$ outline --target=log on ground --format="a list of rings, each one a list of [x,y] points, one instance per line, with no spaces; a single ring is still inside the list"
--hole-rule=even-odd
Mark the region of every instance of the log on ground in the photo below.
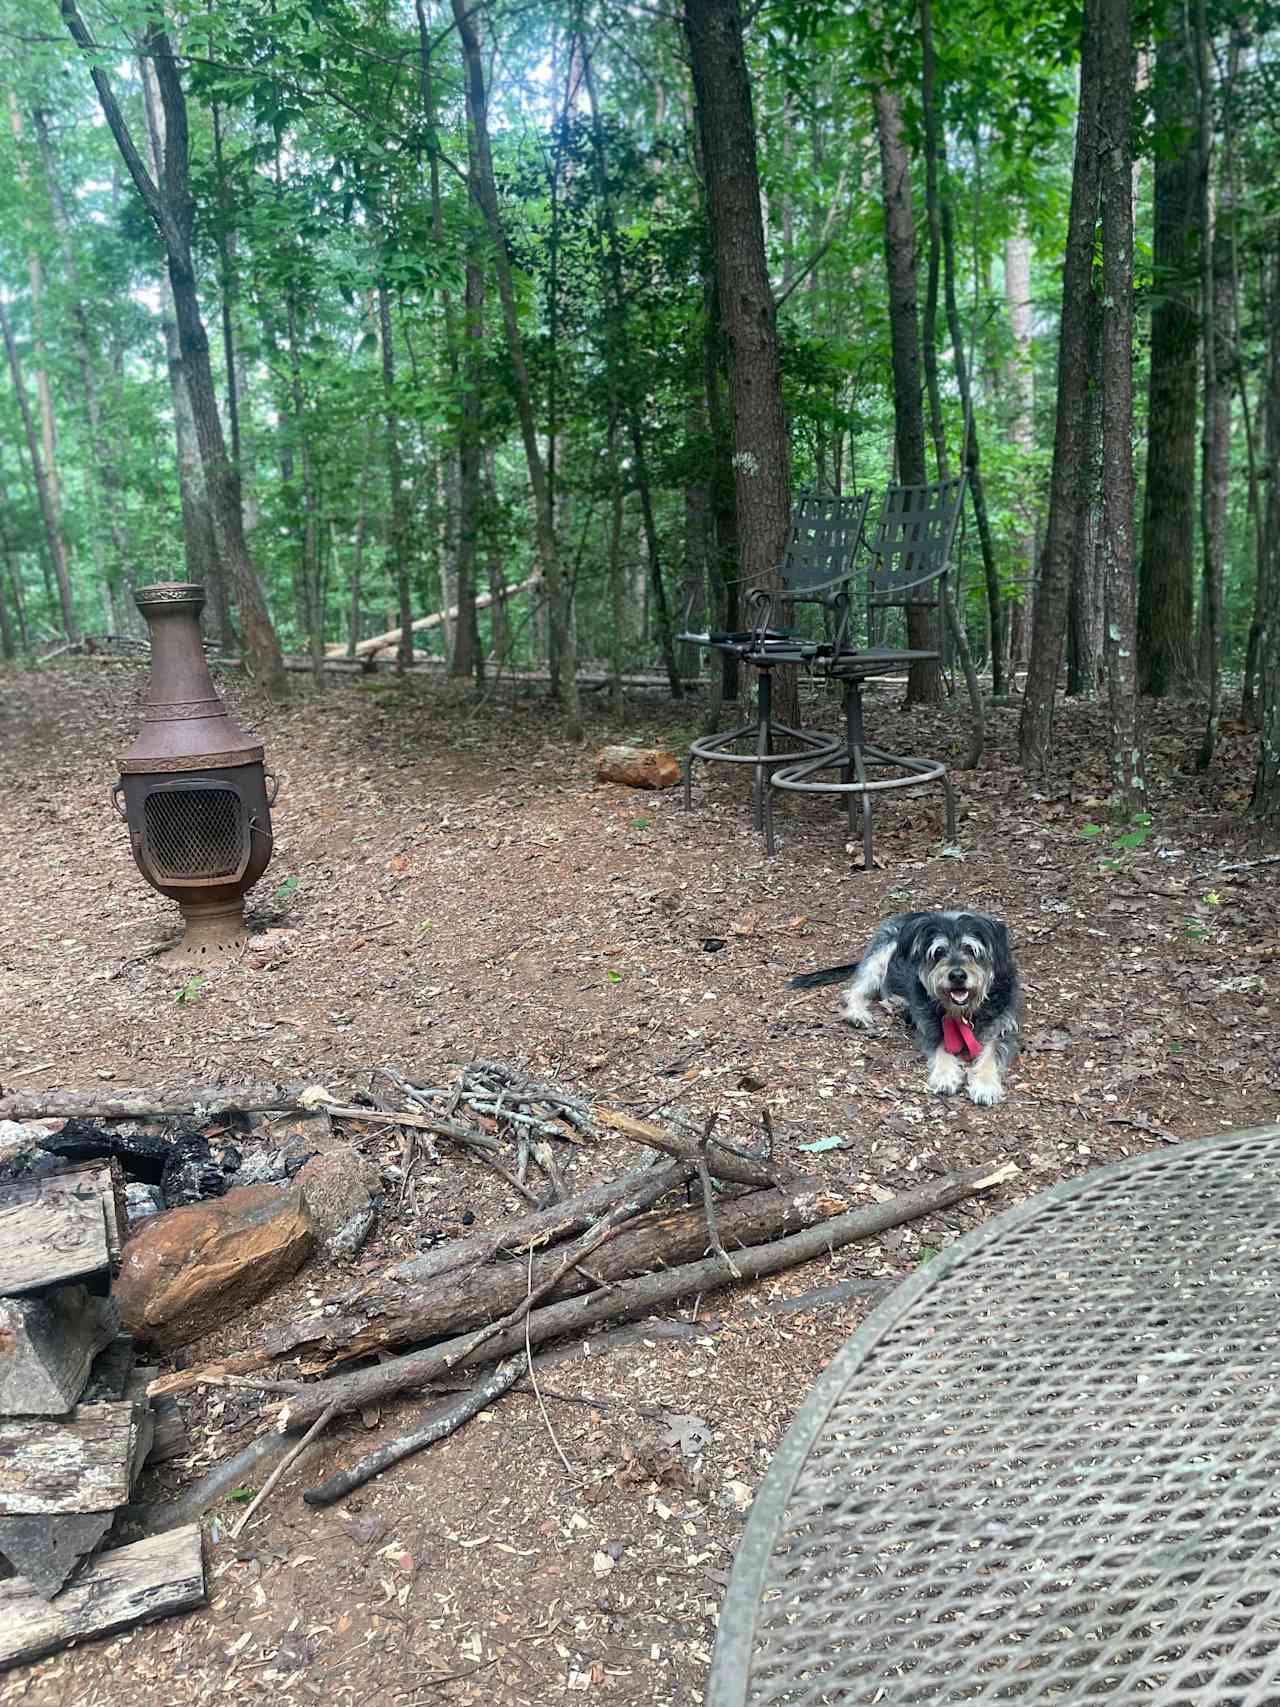
[[[59,1288],[43,1298],[0,1298],[0,1416],[57,1416],[72,1410],[84,1391],[95,1356],[115,1337],[121,1316],[116,1301],[90,1294],[84,1285]]]
[[[307,1087],[253,1082],[239,1085],[187,1087],[158,1092],[142,1089],[78,1092],[57,1089],[38,1093],[12,1093],[0,1098],[0,1119],[27,1121],[56,1118],[97,1120],[164,1118],[188,1114],[206,1116],[236,1112],[297,1111],[307,1107],[300,1099]]]
[[[0,1668],[31,1661],[77,1641],[102,1636],[152,1619],[202,1606],[207,1599],[201,1530],[198,1524],[190,1524],[100,1555],[51,1602],[43,1597],[21,1576],[0,1584]]]
[[[0,1515],[84,1513],[112,1510],[128,1501],[144,1406],[127,1398],[119,1402],[79,1406],[64,1419],[0,1420]]]
[[[526,1320],[476,1343],[471,1334],[384,1362],[376,1367],[321,1380],[288,1400],[278,1413],[277,1426],[282,1433],[307,1428],[332,1405],[341,1413],[359,1408],[452,1371],[508,1356],[525,1346],[536,1346],[604,1320],[633,1318],[680,1297],[706,1293],[734,1283],[718,1257],[616,1284],[585,1296],[533,1310]],[[945,1208],[1014,1177],[1018,1169],[1008,1164],[994,1169],[979,1169],[941,1178],[892,1199],[834,1217],[788,1237],[736,1252],[733,1260],[743,1281],[787,1269],[846,1245]]]
[[[120,1182],[119,1169],[102,1162],[0,1187],[0,1295],[12,1296],[47,1291],[81,1281],[101,1281],[117,1266],[126,1221],[117,1188]]]

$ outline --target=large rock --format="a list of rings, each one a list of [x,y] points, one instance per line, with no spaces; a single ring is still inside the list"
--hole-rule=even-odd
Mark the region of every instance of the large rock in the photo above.
[[[314,1157],[297,1174],[297,1183],[302,1189],[313,1219],[317,1239],[329,1256],[350,1256],[355,1254],[371,1229],[377,1213],[380,1175],[376,1166],[348,1145]]]
[[[596,758],[596,780],[614,782],[635,788],[662,789],[675,785],[680,779],[680,764],[672,753],[661,748],[639,748],[622,745],[612,745],[601,749]]]
[[[125,1246],[121,1270],[113,1289],[126,1331],[160,1349],[170,1350],[191,1342],[212,1327],[243,1311],[296,1271],[314,1246],[316,1226],[300,1186],[257,1185],[234,1188],[218,1199],[161,1212],[145,1221]]]

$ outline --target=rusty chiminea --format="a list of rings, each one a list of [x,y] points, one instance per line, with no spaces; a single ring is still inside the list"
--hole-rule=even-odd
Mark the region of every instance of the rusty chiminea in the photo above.
[[[239,951],[247,937],[243,897],[267,868],[272,850],[270,810],[279,785],[264,771],[263,748],[241,729],[216,693],[202,646],[198,620],[206,597],[199,584],[159,583],[137,590],[136,604],[149,625],[152,656],[150,688],[141,735],[119,765],[121,780],[112,787],[113,801],[128,825],[134,858],[143,876],[161,894],[179,903],[186,928],[182,939],[165,952],[168,959],[206,965]]]

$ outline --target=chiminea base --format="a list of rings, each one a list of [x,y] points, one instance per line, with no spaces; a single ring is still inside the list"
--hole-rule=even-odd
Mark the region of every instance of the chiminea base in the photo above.
[[[213,903],[179,902],[185,926],[184,935],[160,952],[158,958],[164,965],[188,967],[212,967],[227,964],[239,958],[249,940],[243,897],[232,900]]]

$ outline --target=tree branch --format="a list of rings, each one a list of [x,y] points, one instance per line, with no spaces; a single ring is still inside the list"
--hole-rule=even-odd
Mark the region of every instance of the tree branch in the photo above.
[[[104,116],[146,207],[167,246],[166,211],[159,190],[139,154],[108,79],[97,65],[90,63],[88,71],[97,91]],[[89,32],[74,0],[60,0],[61,14],[74,40],[87,56],[97,54],[99,49]]]

